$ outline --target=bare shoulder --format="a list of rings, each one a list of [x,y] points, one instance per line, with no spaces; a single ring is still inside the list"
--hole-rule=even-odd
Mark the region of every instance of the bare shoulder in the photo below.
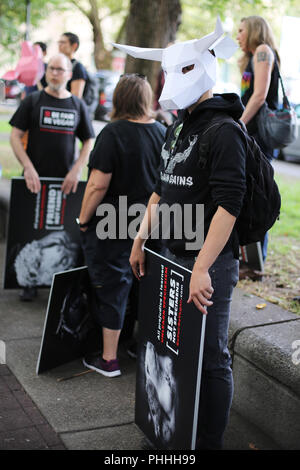
[[[265,44],[261,44],[256,48],[254,56],[254,59],[256,63],[265,62],[270,65],[272,65],[274,61],[274,55],[272,50],[269,46]]]

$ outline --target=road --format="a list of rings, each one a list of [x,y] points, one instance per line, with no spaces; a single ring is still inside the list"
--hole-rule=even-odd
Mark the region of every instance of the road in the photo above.
[[[103,128],[108,123],[101,121],[92,121],[93,126],[95,134],[96,138],[97,136]]]
[[[281,174],[295,178],[300,178],[300,163],[295,163],[287,162],[279,160],[273,160],[273,162],[272,162],[275,172],[275,174]]]

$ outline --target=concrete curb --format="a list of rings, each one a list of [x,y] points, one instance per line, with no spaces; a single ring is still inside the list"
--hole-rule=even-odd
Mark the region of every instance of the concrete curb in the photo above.
[[[256,310],[256,304],[261,303],[261,299],[255,296],[251,296],[236,288],[232,308],[232,313],[230,325],[230,345],[233,358],[233,370],[235,386],[233,409],[244,418],[256,426],[277,444],[280,449],[291,450],[300,449],[300,359],[300,340],[300,317],[268,302],[265,310]]]

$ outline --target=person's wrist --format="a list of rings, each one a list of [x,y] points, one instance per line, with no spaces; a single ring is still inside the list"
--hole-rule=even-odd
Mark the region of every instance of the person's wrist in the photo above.
[[[146,241],[147,240],[141,237],[142,236],[137,235],[136,238],[135,238],[133,243],[136,248],[142,248]]]
[[[81,173],[83,169],[83,164],[81,164],[78,160],[73,166],[71,169],[71,171],[73,171],[77,173]]]
[[[33,168],[32,164],[25,164],[23,167],[24,171],[29,171],[33,169]]]
[[[80,229],[83,228],[87,228],[89,225],[89,221],[87,222],[81,222],[79,218],[76,218],[76,223],[79,225]]]
[[[193,271],[194,271],[200,274],[207,273],[209,269],[209,266],[203,263],[196,260],[195,264],[194,265]]]

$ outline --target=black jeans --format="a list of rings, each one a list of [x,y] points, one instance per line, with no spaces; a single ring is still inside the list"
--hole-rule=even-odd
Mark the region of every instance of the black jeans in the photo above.
[[[93,314],[97,323],[99,326],[115,330],[122,329],[124,322],[127,304],[133,281],[133,275],[129,260],[132,244],[132,239],[118,240],[98,240],[95,229],[91,227],[84,233],[81,232],[81,241],[85,259],[94,293],[94,301],[95,306]]]
[[[221,449],[223,445],[223,437],[228,421],[233,394],[233,381],[230,354],[228,348],[228,333],[230,310],[233,290],[238,280],[239,261],[233,257],[233,253],[229,252],[219,256],[209,271],[214,291],[212,298],[213,305],[207,309],[207,315],[203,359],[197,439],[196,449]],[[194,263],[194,258],[178,258],[167,252],[166,257],[192,270]]]

